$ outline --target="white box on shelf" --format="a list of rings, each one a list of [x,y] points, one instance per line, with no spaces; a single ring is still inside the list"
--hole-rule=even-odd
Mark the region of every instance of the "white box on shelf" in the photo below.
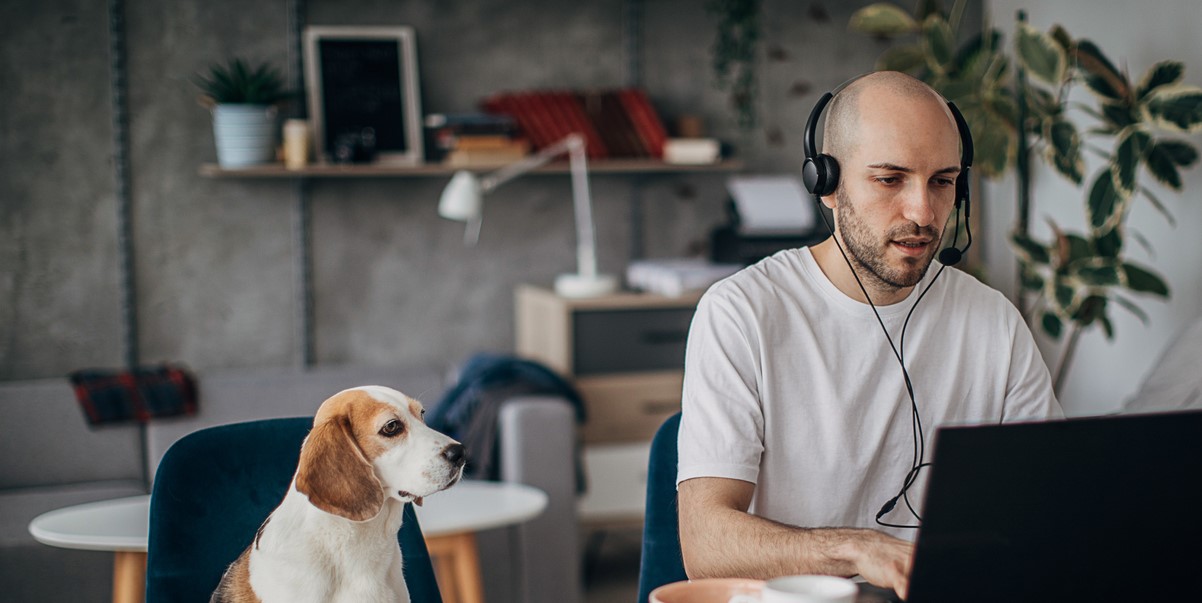
[[[720,145],[717,140],[709,138],[670,138],[664,143],[663,158],[666,163],[675,164],[699,165],[716,163],[720,157]]]

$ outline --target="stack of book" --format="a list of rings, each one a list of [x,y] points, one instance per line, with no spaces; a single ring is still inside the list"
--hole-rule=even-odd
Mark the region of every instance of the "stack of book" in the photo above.
[[[635,88],[597,91],[545,90],[517,92],[506,92],[494,95],[483,102],[483,109],[491,114],[511,117],[536,150],[552,145],[572,133],[578,133],[585,138],[588,157],[595,159],[616,158],[663,158],[667,131],[644,90]]]
[[[429,114],[425,118],[426,158],[428,162],[440,162],[455,167],[497,166],[513,162],[526,156],[530,151],[530,142],[523,137],[515,121],[508,116],[479,113],[460,114]]]

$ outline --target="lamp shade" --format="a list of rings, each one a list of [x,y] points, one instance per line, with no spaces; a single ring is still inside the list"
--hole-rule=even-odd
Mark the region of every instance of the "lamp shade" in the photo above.
[[[441,194],[438,210],[440,216],[447,219],[466,222],[480,219],[482,207],[482,194],[480,181],[473,173],[463,170],[456,172]]]

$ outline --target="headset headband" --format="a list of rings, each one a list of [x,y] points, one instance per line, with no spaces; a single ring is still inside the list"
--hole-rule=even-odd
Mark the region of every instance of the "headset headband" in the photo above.
[[[803,150],[807,159],[812,159],[818,156],[815,140],[815,132],[817,128],[817,123],[825,108],[834,97],[846,87],[864,76],[860,75],[848,80],[841,84],[832,91],[824,93],[812,110],[807,122],[803,138]],[[974,157],[974,147],[970,129],[961,113],[954,103],[944,99],[952,115],[957,127],[962,146],[961,161],[961,169],[971,168]]]

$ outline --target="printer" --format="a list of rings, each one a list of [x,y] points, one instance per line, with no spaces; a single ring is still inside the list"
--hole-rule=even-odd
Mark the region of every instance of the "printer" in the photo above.
[[[735,176],[728,179],[727,187],[730,197],[727,207],[727,222],[712,230],[710,243],[711,261],[716,263],[750,265],[781,250],[816,244],[829,236],[827,230],[819,225],[818,208],[804,189],[799,177],[795,176],[760,175],[756,176]]]

